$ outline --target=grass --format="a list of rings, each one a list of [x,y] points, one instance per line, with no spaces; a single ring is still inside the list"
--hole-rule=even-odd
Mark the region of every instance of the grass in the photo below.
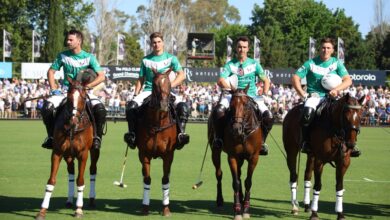
[[[50,151],[40,147],[45,135],[44,127],[42,121],[16,121],[2,120],[0,126],[0,219],[32,219],[39,210],[43,198],[45,185],[50,173]],[[151,171],[152,175],[151,194],[151,214],[146,217],[140,215],[143,185],[142,184],[141,165],[138,160],[137,152],[130,149],[123,182],[129,186],[124,189],[114,186],[112,181],[119,180],[125,151],[125,145],[122,139],[126,128],[125,122],[109,122],[107,134],[104,139],[98,166],[97,186],[97,209],[90,209],[85,204],[84,219],[161,219],[161,193],[162,160],[156,159],[152,161]],[[191,143],[180,151],[176,151],[171,174],[171,203],[172,219],[232,219],[232,201],[231,176],[224,153],[222,159],[224,175],[223,186],[225,209],[219,210],[215,208],[216,183],[209,150],[202,175],[203,185],[195,191],[190,188],[197,180],[206,145],[206,124],[189,124],[187,131],[191,136]],[[345,177],[344,212],[348,219],[388,219],[390,215],[390,128],[372,127],[374,128],[363,128],[358,138],[358,144],[363,153],[361,157],[352,159],[352,163]],[[270,154],[266,157],[261,157],[253,178],[251,209],[251,219],[307,219],[310,214],[301,212],[297,216],[290,216],[290,195],[288,183],[289,174],[283,155],[278,147],[282,147],[281,134],[281,125],[276,125],[271,133],[277,144],[269,137]],[[65,208],[67,181],[66,164],[63,161],[57,177],[57,184],[50,203],[47,219],[72,219],[73,210]],[[324,167],[323,182],[319,206],[319,214],[322,219],[335,219],[334,207],[335,195],[335,171],[330,165]],[[303,175],[304,163],[302,159],[301,164],[299,186],[299,200],[303,199]],[[85,198],[88,198],[89,176],[87,173]]]

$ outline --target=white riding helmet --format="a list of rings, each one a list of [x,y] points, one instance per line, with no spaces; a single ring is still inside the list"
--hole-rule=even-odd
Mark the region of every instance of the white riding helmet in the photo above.
[[[321,79],[321,83],[324,88],[328,90],[331,90],[335,88],[341,84],[342,82],[342,80],[340,76],[336,74],[327,74]]]

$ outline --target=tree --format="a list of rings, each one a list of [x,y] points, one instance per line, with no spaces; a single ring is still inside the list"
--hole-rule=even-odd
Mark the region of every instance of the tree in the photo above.
[[[48,40],[45,48],[47,52],[47,60],[53,60],[56,58],[57,54],[63,50],[64,46],[64,31],[65,33],[64,20],[63,11],[61,5],[61,0],[52,0],[51,2],[51,6],[49,11],[48,28],[49,31],[47,37]]]

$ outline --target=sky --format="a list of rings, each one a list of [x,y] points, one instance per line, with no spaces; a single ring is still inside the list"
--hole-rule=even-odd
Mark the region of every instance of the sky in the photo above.
[[[363,38],[371,29],[371,28],[375,23],[375,13],[374,8],[375,4],[375,0],[321,0],[327,7],[329,9],[333,11],[337,8],[341,8],[345,9],[345,12],[348,17],[351,16],[355,24],[359,24],[359,30],[362,34]],[[232,5],[238,8],[240,12],[241,19],[240,24],[250,24],[251,22],[250,18],[253,7],[255,3],[263,7],[263,0],[228,0],[230,5]],[[147,0],[117,0],[117,8],[125,12],[130,15],[136,15],[136,10],[138,6],[143,4],[147,5],[149,1]],[[386,21],[390,22],[390,1],[386,0],[383,0],[384,7],[385,9],[383,14]],[[320,2],[320,0],[315,1]]]

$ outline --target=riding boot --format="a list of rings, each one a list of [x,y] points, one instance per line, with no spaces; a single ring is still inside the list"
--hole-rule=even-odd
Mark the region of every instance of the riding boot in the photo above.
[[[135,134],[137,118],[137,112],[138,106],[137,102],[133,101],[129,101],[126,106],[126,119],[128,123],[128,132],[124,134],[124,140],[131,149],[135,149],[136,145],[136,134]]]
[[[274,118],[272,117],[272,113],[268,110],[262,114],[262,123],[263,139],[262,148],[260,152],[260,155],[268,155],[268,150],[266,142],[267,137],[273,126],[274,122]]]
[[[53,147],[53,138],[55,118],[55,108],[53,104],[45,100],[41,112],[42,117],[46,128],[47,134],[47,136],[42,145],[43,148],[52,149]]]
[[[95,124],[94,130],[93,147],[96,149],[100,149],[101,147],[102,138],[104,127],[106,123],[106,116],[107,112],[104,105],[101,103],[97,104],[92,108],[93,116],[94,114]]]
[[[302,130],[302,141],[301,152],[306,154],[311,153],[311,148],[309,144],[309,126],[312,121],[314,117],[315,111],[315,109],[310,107],[304,107],[303,114],[303,116],[301,120]]]
[[[182,102],[181,102],[176,105],[177,118],[178,136],[177,135],[178,143],[176,149],[180,150],[181,149],[187,144],[189,143],[189,139],[190,139],[189,135],[185,133],[185,129],[187,121],[188,121],[189,113],[189,109],[186,103]]]
[[[213,140],[212,147],[221,149],[223,146],[223,139],[225,115],[226,109],[222,104],[218,104],[213,110],[212,115],[212,122],[214,130],[214,135],[215,135]]]

